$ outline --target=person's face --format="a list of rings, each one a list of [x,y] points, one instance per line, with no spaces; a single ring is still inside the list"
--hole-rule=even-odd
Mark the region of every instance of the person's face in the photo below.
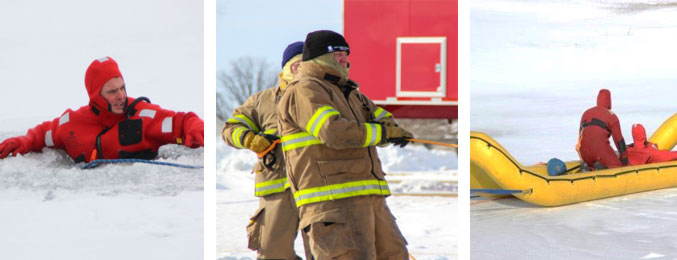
[[[116,114],[123,114],[125,107],[125,102],[127,98],[125,85],[123,80],[121,77],[117,77],[111,79],[104,84],[101,90],[100,95],[109,103],[111,107],[111,111]]]
[[[337,51],[333,53],[335,59],[342,67],[347,68],[349,63],[348,53],[345,51]]]
[[[298,60],[291,64],[290,68],[292,73],[292,74],[296,74],[298,70],[299,65],[300,65],[301,60]]]

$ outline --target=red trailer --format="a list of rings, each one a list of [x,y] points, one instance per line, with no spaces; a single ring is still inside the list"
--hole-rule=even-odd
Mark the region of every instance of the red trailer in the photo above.
[[[360,91],[368,96],[376,103],[400,118],[443,118],[451,120],[458,118],[458,40],[458,0],[344,0],[344,34],[351,47],[351,59],[350,77],[360,84]]]

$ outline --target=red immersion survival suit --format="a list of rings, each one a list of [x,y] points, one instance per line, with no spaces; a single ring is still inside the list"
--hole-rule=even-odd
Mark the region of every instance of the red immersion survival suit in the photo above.
[[[632,132],[634,143],[628,146],[627,151],[629,161],[630,165],[640,165],[650,163],[664,162],[668,161],[677,160],[677,151],[666,151],[658,150],[656,145],[647,141],[645,129],[641,124],[634,124],[632,127]]]
[[[606,168],[611,168],[620,167],[627,164],[626,146],[621,131],[618,117],[611,111],[611,99],[609,90],[603,89],[599,91],[597,102],[597,106],[590,108],[583,113],[580,123],[579,137],[580,153],[581,157],[589,167],[593,167],[596,161]],[[609,136],[613,137],[614,143],[620,155],[618,157],[610,145]]]
[[[142,101],[148,99],[144,98],[135,99],[127,97],[125,113],[121,114],[115,114],[110,111],[110,105],[100,94],[100,90],[107,81],[116,77],[122,77],[119,71],[117,63],[110,57],[105,57],[92,62],[87,71],[85,78],[85,83],[90,99],[89,105],[81,107],[75,111],[68,109],[60,117],[44,122],[29,130],[25,136],[10,138],[0,145],[0,158],[7,156],[10,151],[13,155],[26,153],[32,151],[40,151],[45,147],[64,149],[75,162],[87,162],[97,159],[108,159],[129,158],[152,159],[156,157],[159,147],[165,144],[176,143],[195,148],[203,146],[203,135],[204,122],[193,112],[176,112],[164,109],[157,105]]]

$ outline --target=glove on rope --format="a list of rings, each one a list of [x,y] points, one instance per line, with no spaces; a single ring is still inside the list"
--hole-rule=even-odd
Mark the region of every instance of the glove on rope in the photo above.
[[[1,143],[0,144],[0,159],[7,157],[10,153],[14,156],[18,154],[24,154],[28,152],[29,150],[26,146],[22,137],[13,137],[7,139]]]
[[[244,147],[256,153],[259,153],[266,150],[271,144],[271,140],[270,142],[265,136],[255,134],[253,131],[247,131],[247,132],[244,137],[243,142]]]
[[[413,138],[413,134],[406,130],[398,126],[386,126],[384,125],[386,132],[386,141],[392,143],[401,147],[405,147],[409,142],[407,139]]]

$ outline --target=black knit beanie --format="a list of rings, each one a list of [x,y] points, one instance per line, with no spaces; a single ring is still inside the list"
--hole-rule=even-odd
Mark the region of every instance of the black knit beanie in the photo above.
[[[327,53],[331,53],[337,51],[345,51],[350,54],[349,46],[344,37],[338,33],[328,30],[320,30],[309,33],[306,38],[303,47],[303,53],[302,60],[305,61],[309,60]]]

